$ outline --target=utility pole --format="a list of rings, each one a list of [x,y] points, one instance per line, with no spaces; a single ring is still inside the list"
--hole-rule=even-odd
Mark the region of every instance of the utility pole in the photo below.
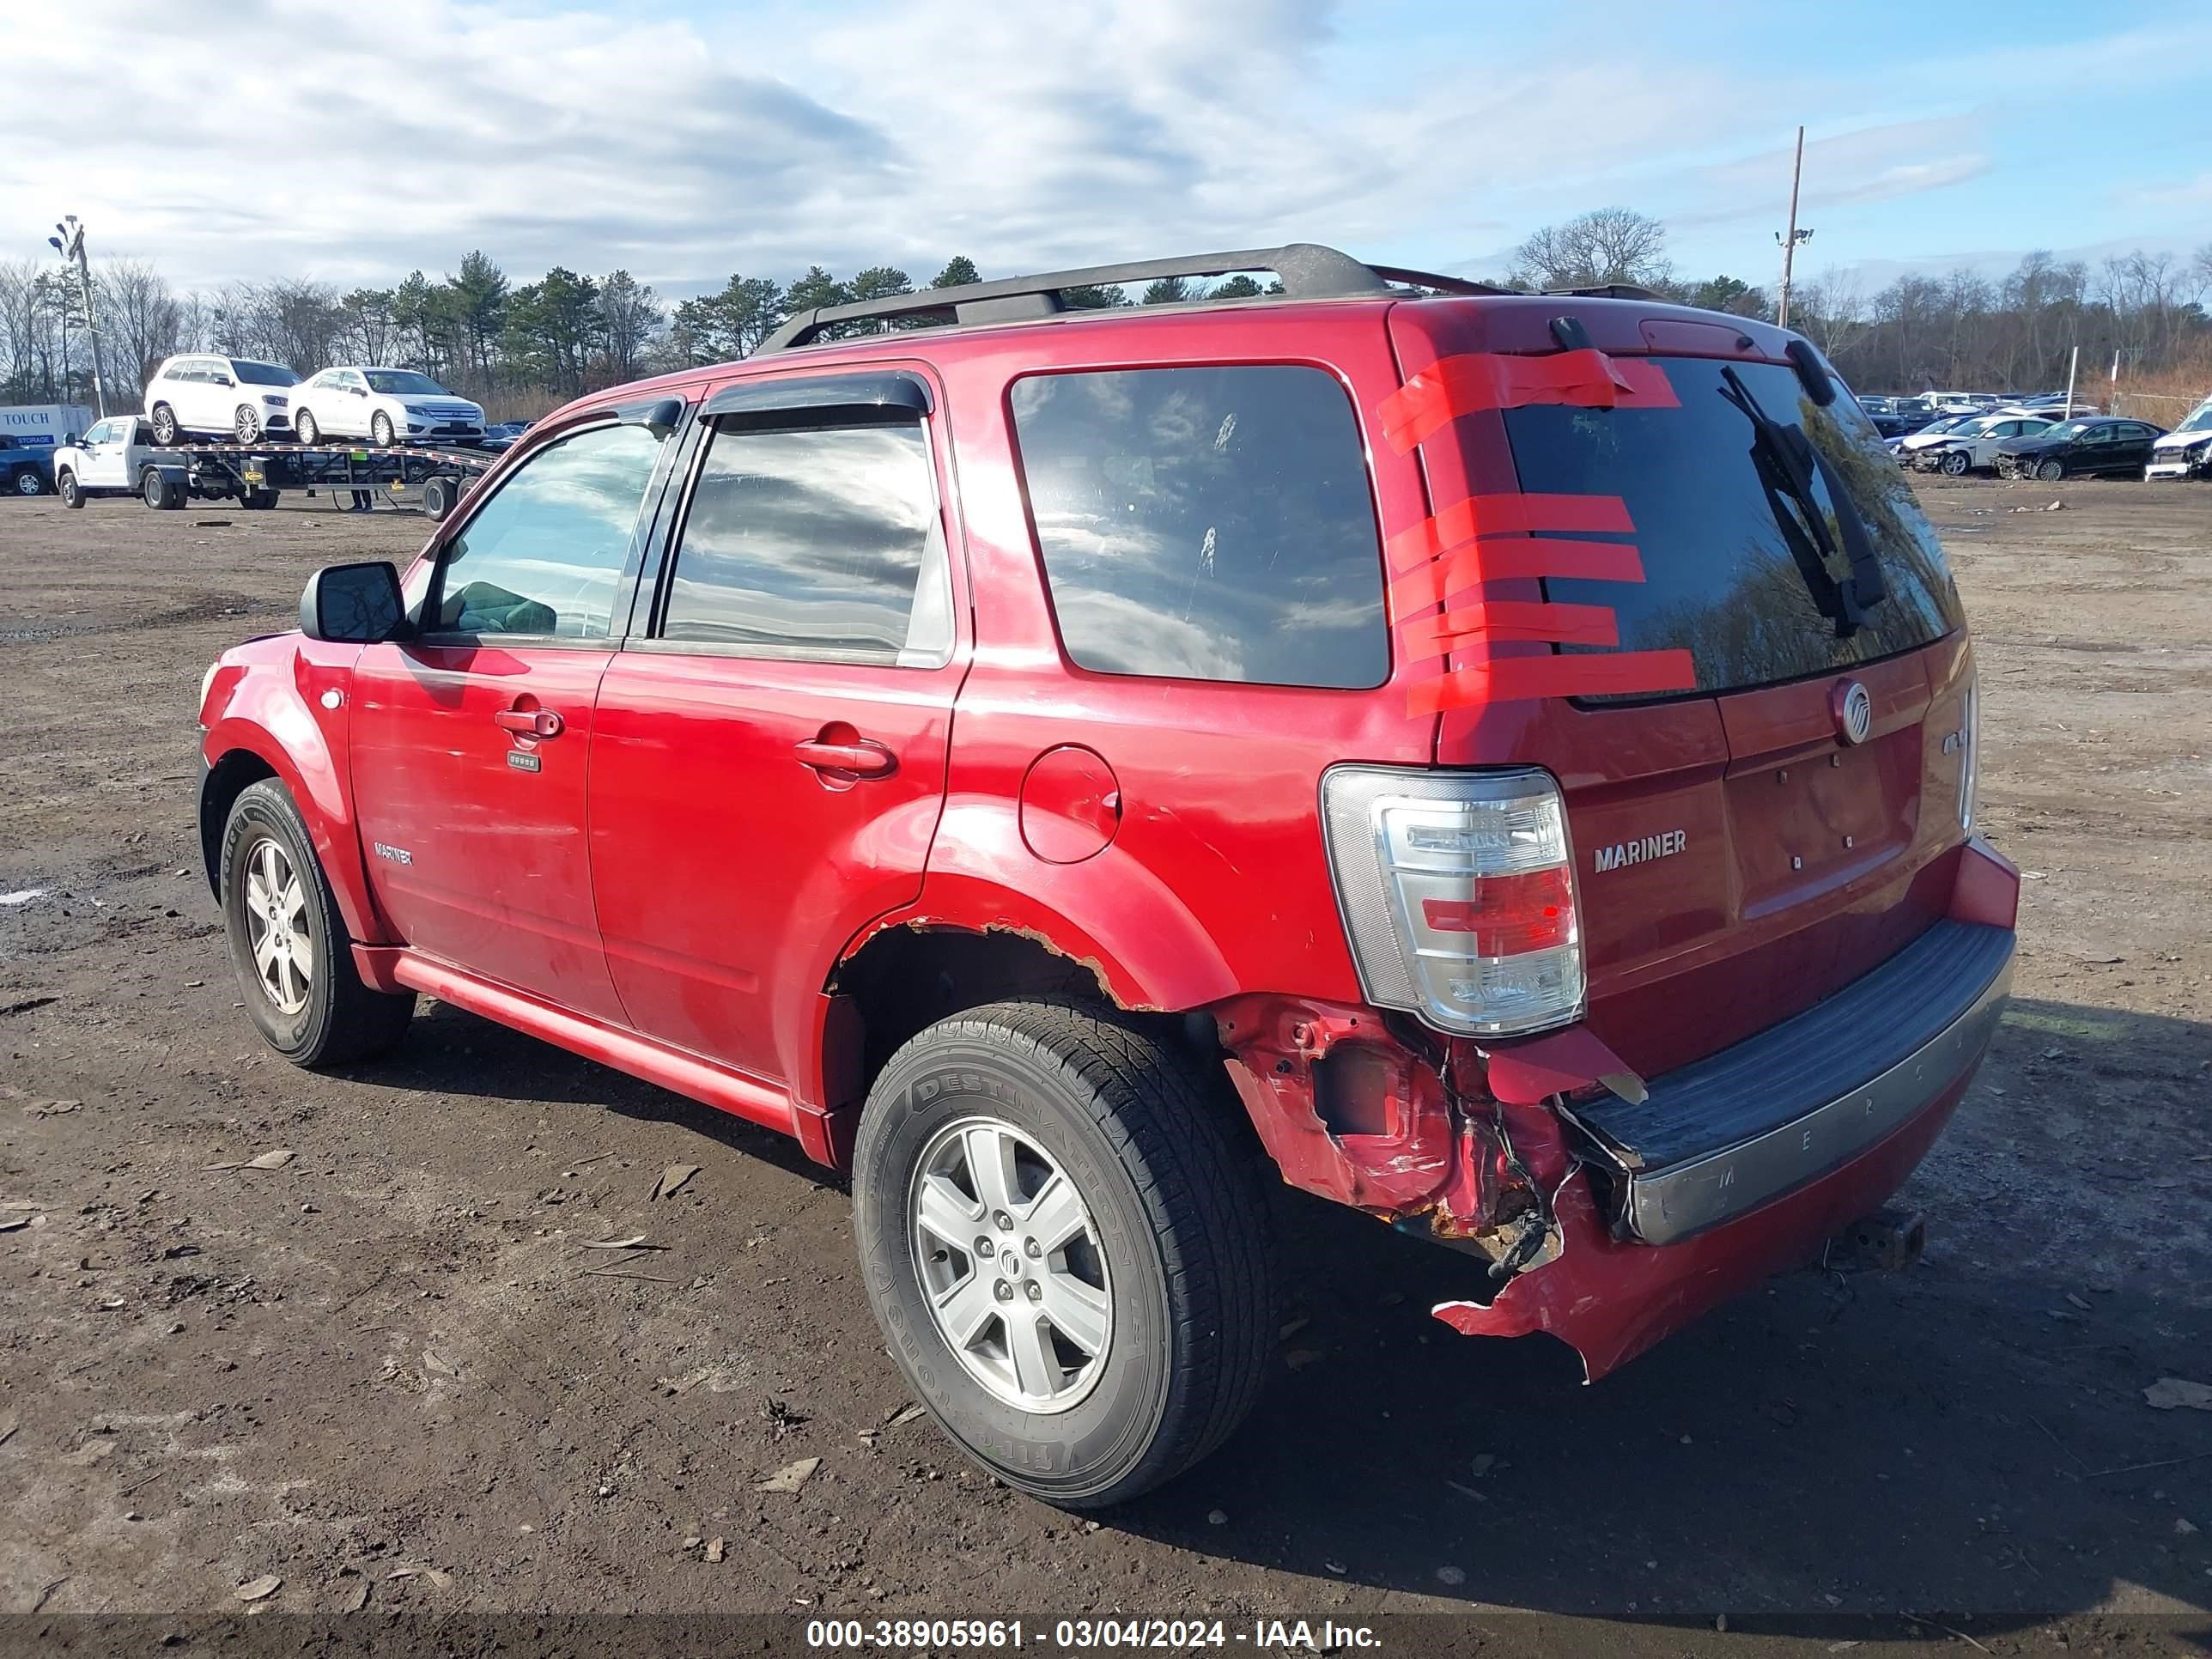
[[[74,259],[84,310],[84,332],[90,337],[92,347],[92,374],[99,418],[106,420],[103,367],[93,295],[84,242],[84,228],[72,213],[56,226],[57,234],[47,240],[66,262]]]
[[[2063,418],[2069,420],[2072,419],[2080,353],[2078,343],[2071,349]]]
[[[1778,325],[1787,328],[1789,322],[1795,247],[1810,240],[1814,233],[1810,228],[1799,230],[1797,219],[1805,128],[1800,125],[1796,132],[1787,234],[1777,236],[1784,249],[1782,277],[1778,313]]]

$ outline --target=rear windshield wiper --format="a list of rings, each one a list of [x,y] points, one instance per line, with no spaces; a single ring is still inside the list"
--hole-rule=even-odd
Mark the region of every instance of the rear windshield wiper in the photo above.
[[[1865,623],[1865,611],[1888,597],[1886,580],[1865,521],[1838,471],[1797,425],[1783,426],[1767,416],[1733,367],[1723,367],[1723,396],[1746,415],[1754,428],[1753,458],[1771,507],[1822,613],[1832,617],[1838,637],[1849,638]],[[1841,549],[1812,488],[1816,471],[1833,505],[1843,545]],[[1832,562],[1840,557],[1848,563],[1849,575],[1839,582],[1832,573]],[[1793,513],[1783,505],[1785,497],[1797,510]]]

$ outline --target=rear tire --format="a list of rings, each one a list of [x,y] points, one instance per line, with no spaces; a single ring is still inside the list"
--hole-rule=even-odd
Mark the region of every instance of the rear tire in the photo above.
[[[295,427],[297,441],[304,445],[313,445],[321,441],[321,435],[319,424],[310,411],[301,408],[295,416]]]
[[[73,472],[65,470],[58,474],[58,488],[64,507],[70,509],[80,509],[84,506],[86,498]]]
[[[974,1008],[923,1030],[890,1060],[871,1090],[854,1148],[854,1228],[868,1296],[893,1356],[917,1397],[969,1455],[1007,1484],[1066,1510],[1099,1509],[1136,1498],[1200,1462],[1236,1428],[1258,1395],[1272,1345],[1274,1303],[1266,1203],[1252,1163],[1233,1144],[1224,1115],[1239,1106],[1186,1054],[1125,1015],[1079,1003],[1013,1001]]]
[[[148,508],[160,510],[173,510],[182,505],[183,489],[164,477],[158,471],[149,467],[142,475],[140,494]]]
[[[2055,483],[2063,480],[2066,475],[2066,468],[2063,462],[2055,459],[2047,459],[2039,463],[2035,471],[2035,477],[2042,482]]]
[[[459,493],[458,481],[434,477],[423,484],[422,501],[423,513],[434,522],[442,521],[458,502]]]
[[[33,469],[26,468],[17,471],[11,483],[15,494],[24,497],[36,497],[45,494],[45,483],[40,474]]]
[[[348,931],[295,804],[281,781],[265,778],[242,790],[231,809],[223,836],[219,886],[231,955],[249,1014],[272,1049],[295,1064],[308,1068],[346,1064],[386,1051],[402,1037],[413,1015],[415,995],[379,993],[362,981],[354,963]]]
[[[173,409],[166,404],[156,404],[150,413],[152,433],[155,444],[164,447],[174,447],[179,438],[179,428]]]

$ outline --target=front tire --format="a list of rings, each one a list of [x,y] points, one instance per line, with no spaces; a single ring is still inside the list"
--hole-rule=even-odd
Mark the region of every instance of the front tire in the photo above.
[[[150,414],[152,433],[156,445],[164,447],[174,447],[179,438],[179,428],[173,409],[166,404],[156,404]]]
[[[58,475],[58,488],[64,507],[69,509],[80,509],[84,506],[86,498],[82,488],[72,471],[64,471]]]
[[[1971,469],[1971,459],[1967,453],[1962,451],[1955,451],[1947,454],[1943,459],[1941,465],[1942,471],[1948,476],[1954,477],[1965,477]]]
[[[240,405],[234,412],[233,433],[235,441],[240,445],[251,445],[258,441],[261,436],[262,424],[258,414],[249,405]]]
[[[2063,463],[2055,459],[2047,459],[2039,463],[2035,471],[2035,477],[2042,482],[2055,483],[2063,480],[2066,475],[2066,469]]]
[[[330,1066],[369,1057],[390,1048],[404,1035],[414,1011],[414,995],[379,993],[362,981],[354,962],[347,928],[295,802],[281,781],[267,778],[247,787],[232,805],[222,842],[220,890],[230,951],[249,1014],[272,1049],[302,1067]]]
[[[1253,1166],[1225,1127],[1238,1103],[1188,1056],[1125,1015],[1072,1002],[1005,1002],[976,1008],[928,1028],[894,1054],[872,1087],[854,1147],[855,1231],[867,1293],[896,1361],[919,1399],[969,1455],[1006,1483],[1066,1510],[1099,1509],[1138,1497],[1198,1462],[1235,1429],[1258,1395],[1271,1344],[1274,1304],[1265,1200]]]
[[[395,441],[395,430],[389,416],[380,410],[372,416],[371,434],[374,444],[380,447],[392,447]]]

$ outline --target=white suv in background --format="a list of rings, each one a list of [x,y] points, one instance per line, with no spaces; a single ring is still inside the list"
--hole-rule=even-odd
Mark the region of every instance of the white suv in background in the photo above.
[[[187,355],[166,359],[146,388],[145,408],[156,444],[175,444],[180,434],[229,436],[240,443],[254,443],[265,437],[289,439],[292,428],[292,391],[300,379],[294,371],[280,365],[218,356]]]
[[[341,365],[324,370],[299,388],[296,428],[301,442],[316,442],[325,436],[367,437],[380,447],[409,441],[476,444],[485,436],[484,411],[478,404],[452,394],[426,374],[406,368]]]

